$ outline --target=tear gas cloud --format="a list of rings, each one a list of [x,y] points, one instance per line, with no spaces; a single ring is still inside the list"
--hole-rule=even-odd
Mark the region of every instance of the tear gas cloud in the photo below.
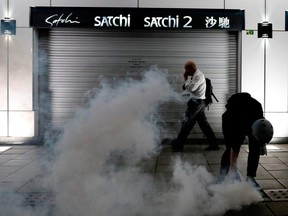
[[[157,124],[157,114],[159,106],[164,102],[177,97],[167,80],[167,72],[154,68],[149,71],[145,72],[141,80],[130,80],[122,81],[112,86],[106,83],[97,91],[87,106],[79,110],[76,114],[65,126],[63,132],[53,147],[55,157],[52,162],[48,162],[49,172],[44,180],[45,184],[54,195],[53,215],[62,216],[96,215],[103,216],[167,215],[171,216],[188,215],[220,215],[229,209],[238,209],[242,207],[261,200],[261,195],[245,183],[214,184],[214,177],[204,167],[186,163],[175,157],[174,168],[171,183],[155,181],[154,174],[143,171],[142,162],[152,160],[161,149],[159,137],[159,128]],[[33,210],[30,215],[35,215]]]

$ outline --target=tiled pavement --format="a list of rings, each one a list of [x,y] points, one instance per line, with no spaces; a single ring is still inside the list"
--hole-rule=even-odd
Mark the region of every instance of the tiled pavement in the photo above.
[[[260,163],[257,174],[257,180],[264,190],[263,194],[264,200],[265,201],[245,207],[241,210],[226,211],[225,216],[251,215],[272,216],[288,216],[288,145],[284,144],[273,144],[277,149],[270,149],[268,155],[260,157]],[[11,146],[0,146],[0,195],[11,192],[16,193],[38,194],[35,202],[39,201],[40,197],[45,193],[39,184],[39,179],[44,175],[41,161],[43,157],[47,156],[47,152],[43,146],[29,145],[13,145]],[[202,165],[206,167],[208,171],[216,175],[219,171],[220,161],[224,148],[221,144],[221,149],[217,151],[204,151],[205,145],[186,145],[183,153],[171,153],[170,146],[164,146],[161,152],[147,163],[147,172],[153,173],[155,180],[159,179],[168,178],[171,173],[171,159],[175,154],[179,154],[183,160],[193,164]],[[243,145],[239,157],[238,166],[241,171],[245,176],[247,160],[247,145]],[[29,199],[30,204],[34,206],[33,197]],[[0,197],[0,204],[6,198]],[[44,194],[43,202],[48,201]],[[11,206],[14,204],[8,202]]]

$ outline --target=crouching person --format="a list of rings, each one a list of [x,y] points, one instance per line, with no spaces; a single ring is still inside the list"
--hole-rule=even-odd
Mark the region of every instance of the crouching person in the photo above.
[[[222,116],[222,126],[226,147],[226,149],[222,156],[221,162],[220,173],[219,177],[223,179],[228,173],[232,173],[236,179],[240,179],[237,169],[237,161],[240,150],[240,148],[244,141],[246,136],[248,137],[248,145],[249,149],[247,165],[247,175],[246,180],[250,182],[259,189],[261,188],[255,180],[255,179],[260,157],[262,155],[267,154],[266,144],[269,143],[273,136],[273,128],[269,121],[264,118],[263,111],[261,104],[248,93],[236,93],[229,98],[226,105],[226,110]]]

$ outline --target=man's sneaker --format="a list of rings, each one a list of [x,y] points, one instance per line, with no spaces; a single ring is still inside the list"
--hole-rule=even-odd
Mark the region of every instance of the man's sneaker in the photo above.
[[[172,146],[172,152],[183,152],[183,147],[178,147]]]
[[[259,190],[263,189],[261,187],[254,178],[255,177],[247,176],[246,178],[246,182],[247,182],[252,185],[252,186],[258,190]]]
[[[216,184],[220,184],[224,182],[226,177],[226,175],[220,174],[219,174],[216,180]]]
[[[217,145],[213,146],[209,146],[206,148],[204,149],[207,151],[219,150],[221,148]]]
[[[180,145],[179,142],[178,143],[176,139],[173,139],[171,142],[172,152],[183,152],[183,147],[184,149],[183,145]]]

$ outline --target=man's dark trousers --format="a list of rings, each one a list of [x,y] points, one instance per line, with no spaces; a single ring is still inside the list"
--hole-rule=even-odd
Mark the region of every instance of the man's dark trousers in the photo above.
[[[190,99],[187,104],[187,109],[185,114],[185,118],[182,123],[182,126],[180,132],[175,140],[173,141],[172,146],[175,149],[179,149],[179,150],[183,149],[183,145],[194,126],[196,122],[200,125],[199,126],[207,138],[208,144],[211,146],[215,146],[217,145],[217,141],[214,133],[210,125],[207,120],[205,113],[205,105],[204,100],[198,99]]]
[[[247,176],[256,177],[257,168],[259,163],[260,155],[260,143],[252,136],[251,125],[246,125],[241,121],[244,121],[242,116],[242,119],[236,118],[227,110],[222,116],[222,121],[223,133],[226,145],[226,149],[222,156],[221,162],[220,175],[227,175],[230,165],[230,159],[231,147],[236,152],[240,153],[240,148],[245,139],[246,135],[248,138],[248,142],[249,150],[248,157],[247,172]]]

